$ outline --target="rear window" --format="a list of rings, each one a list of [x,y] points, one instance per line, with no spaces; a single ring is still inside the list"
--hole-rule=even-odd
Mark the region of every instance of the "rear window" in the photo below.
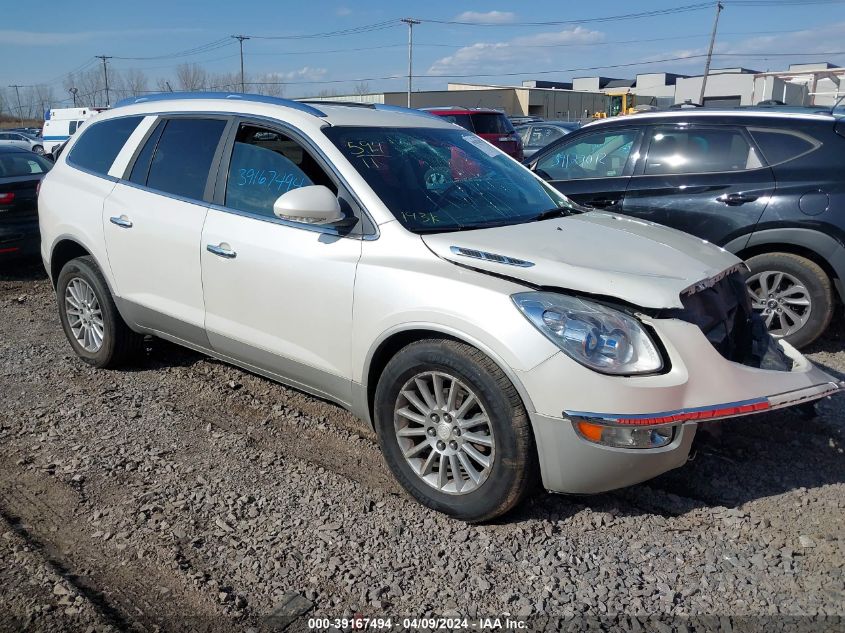
[[[20,152],[6,153],[0,154],[0,177],[16,177],[43,174],[50,170],[53,164],[38,155]]]
[[[456,124],[468,130],[473,131],[473,125],[469,115],[467,114],[450,114],[446,115],[437,115],[451,123]]]
[[[472,120],[475,133],[480,134],[511,134],[514,130],[513,126],[504,114],[492,113],[474,113],[470,115]]]
[[[815,139],[793,131],[766,129],[748,129],[767,162],[771,165],[786,162],[811,151],[820,145]]]
[[[98,174],[106,174],[120,151],[143,117],[137,116],[112,119],[96,123],[88,127],[72,148],[67,160],[71,164],[91,171]]]

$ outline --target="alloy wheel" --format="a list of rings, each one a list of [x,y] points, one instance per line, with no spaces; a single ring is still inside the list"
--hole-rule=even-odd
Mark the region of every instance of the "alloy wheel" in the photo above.
[[[83,278],[75,277],[68,283],[65,293],[65,310],[69,326],[75,339],[84,350],[91,353],[96,353],[102,346],[104,338],[104,324],[100,304],[92,287]]]
[[[789,273],[778,271],[762,271],[749,277],[746,282],[753,309],[761,313],[771,334],[778,338],[789,336],[805,325],[809,319],[812,309],[812,304],[809,291],[799,279]]]
[[[427,371],[416,375],[405,383],[396,401],[394,412],[394,428],[400,449],[406,461],[419,478],[435,489],[448,494],[467,494],[477,489],[488,477],[495,461],[495,440],[490,419],[477,394],[465,383],[449,373],[438,371]]]

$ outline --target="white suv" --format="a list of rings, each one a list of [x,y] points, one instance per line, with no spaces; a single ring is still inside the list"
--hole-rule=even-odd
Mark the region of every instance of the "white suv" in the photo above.
[[[43,258],[56,288],[61,322],[75,353],[92,365],[109,368],[127,360],[146,334],[167,339],[341,404],[374,426],[388,464],[405,489],[427,506],[472,522],[492,518],[516,506],[539,474],[546,489],[570,493],[593,493],[636,483],[685,463],[699,423],[812,401],[840,391],[843,386],[784,343],[775,343],[751,310],[743,285],[743,264],[733,256],[697,238],[647,222],[579,208],[498,149],[461,128],[421,112],[389,107],[295,102],[267,97],[194,93],[135,98],[95,117],[70,143],[42,184],[39,203]]]

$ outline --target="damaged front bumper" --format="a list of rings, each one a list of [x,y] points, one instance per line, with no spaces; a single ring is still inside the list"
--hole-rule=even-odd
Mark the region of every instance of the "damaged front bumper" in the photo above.
[[[658,333],[670,360],[670,370],[660,375],[622,377],[605,375],[573,368],[570,360],[561,353],[519,376],[534,405],[531,418],[537,444],[544,487],[550,491],[583,494],[597,493],[639,483],[686,463],[698,423],[749,415],[813,402],[845,390],[845,384],[821,371],[786,342],[777,342],[778,349],[793,362],[790,371],[763,369],[725,360],[695,325],[676,319],[642,319]]]

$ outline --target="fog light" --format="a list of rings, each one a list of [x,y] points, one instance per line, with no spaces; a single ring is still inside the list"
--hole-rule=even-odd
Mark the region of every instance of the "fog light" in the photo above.
[[[627,427],[609,426],[584,422],[577,422],[576,427],[580,435],[591,442],[621,448],[658,448],[671,443],[678,425],[647,428],[643,427]]]

